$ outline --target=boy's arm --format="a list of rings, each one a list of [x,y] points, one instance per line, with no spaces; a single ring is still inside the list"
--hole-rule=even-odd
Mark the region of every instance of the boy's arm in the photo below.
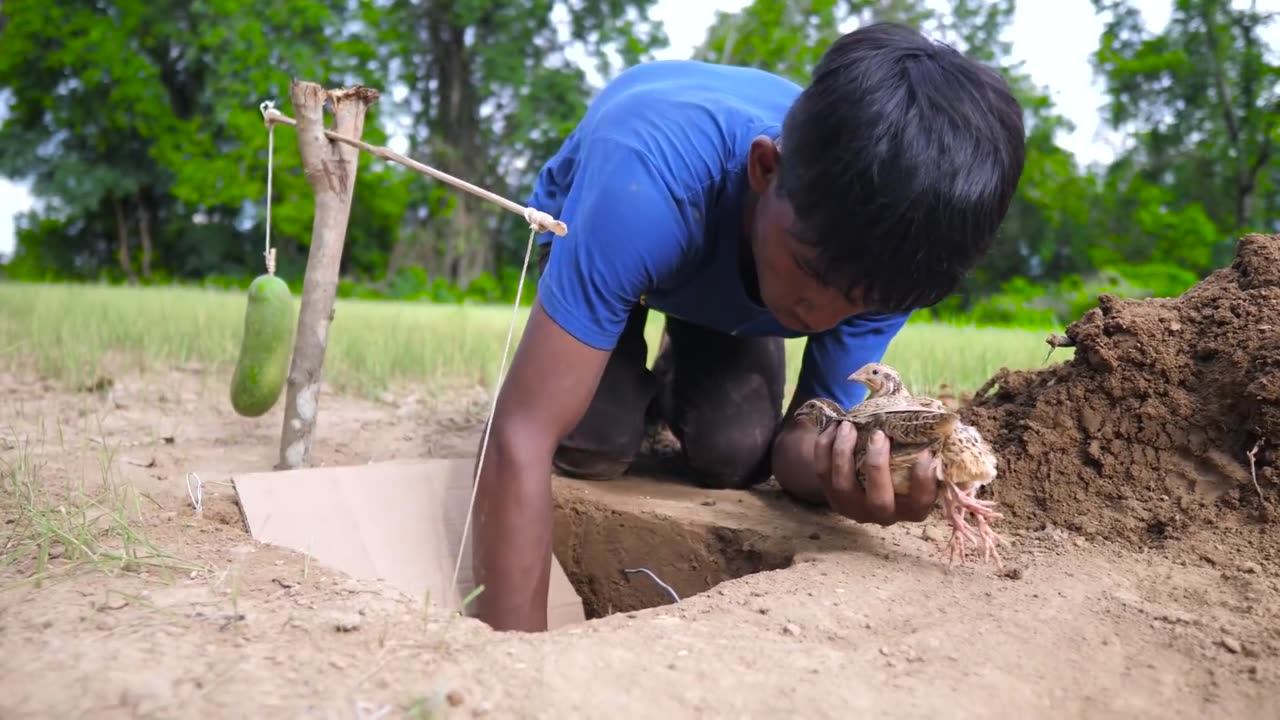
[[[550,479],[554,450],[586,412],[628,314],[641,295],[680,265],[689,222],[646,156],[622,142],[602,138],[583,145],[576,160],[575,180],[559,216],[569,228],[568,236],[555,240],[550,260],[540,280],[537,298],[498,398],[477,492],[473,564],[477,584],[485,587],[476,600],[478,618],[499,630],[544,631],[551,556],[552,502]]]
[[[552,505],[550,478],[553,454],[560,439],[571,430],[589,405],[610,353],[583,344],[551,320],[544,308],[537,298],[498,400],[478,487],[475,510],[473,562],[477,586],[486,586],[477,599],[477,617],[499,630],[544,631],[551,555]]]
[[[833,426],[820,442],[816,430],[792,421],[790,414],[804,402],[815,397],[826,397],[847,408],[863,400],[866,394],[865,386],[847,380],[847,376],[866,363],[882,361],[889,344],[905,324],[910,314],[858,315],[827,331],[810,337],[806,344],[798,381],[773,450],[773,472],[780,485],[790,494],[812,503],[834,505],[836,510],[861,522],[871,521],[887,524],[903,519],[922,519],[933,502],[932,487],[925,484],[905,502],[894,500],[891,486],[886,497],[883,488],[868,488],[865,493],[853,483],[850,468],[831,454],[848,453],[853,437],[841,437]]]

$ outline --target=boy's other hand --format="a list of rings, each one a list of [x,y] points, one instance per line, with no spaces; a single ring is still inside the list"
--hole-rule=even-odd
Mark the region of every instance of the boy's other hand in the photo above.
[[[814,467],[826,499],[833,509],[856,522],[871,523],[887,526],[901,521],[920,522],[927,518],[936,500],[938,484],[932,469],[933,459],[928,451],[922,452],[911,470],[910,491],[904,495],[895,495],[889,466],[890,442],[883,433],[878,432],[869,439],[863,466],[866,482],[864,487],[856,480],[853,454],[858,432],[850,422],[834,423],[818,436],[814,443]]]

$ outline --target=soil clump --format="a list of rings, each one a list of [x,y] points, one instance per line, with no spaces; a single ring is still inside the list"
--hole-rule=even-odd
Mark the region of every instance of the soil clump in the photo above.
[[[1065,331],[1076,357],[1043,370],[997,373],[961,413],[979,428],[1000,454],[1000,476],[991,489],[1008,525],[1036,528],[1063,527],[1090,537],[1217,561],[1242,553],[1270,563],[1280,555],[1280,534],[1276,520],[1280,497],[1276,443],[1280,442],[1280,235],[1249,234],[1239,239],[1235,259],[1176,298],[1119,299],[1108,294]]]

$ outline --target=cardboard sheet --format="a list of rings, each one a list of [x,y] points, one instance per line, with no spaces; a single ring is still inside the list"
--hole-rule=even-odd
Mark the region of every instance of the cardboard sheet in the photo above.
[[[428,598],[432,604],[455,610],[475,586],[471,571],[470,542],[465,544],[457,594],[446,598],[452,578],[471,493],[475,461],[465,458],[383,462],[356,466],[324,467],[234,475],[232,479],[248,529],[256,540],[308,553],[316,560],[359,579],[380,579],[413,596]],[[553,555],[548,600],[548,628],[553,629],[585,620],[583,605],[558,560]]]

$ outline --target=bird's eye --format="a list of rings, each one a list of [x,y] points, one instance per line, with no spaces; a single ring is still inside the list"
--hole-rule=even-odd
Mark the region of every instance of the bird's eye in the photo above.
[[[875,370],[873,370],[872,373],[874,375],[879,375],[880,373],[881,372],[877,369]]]

